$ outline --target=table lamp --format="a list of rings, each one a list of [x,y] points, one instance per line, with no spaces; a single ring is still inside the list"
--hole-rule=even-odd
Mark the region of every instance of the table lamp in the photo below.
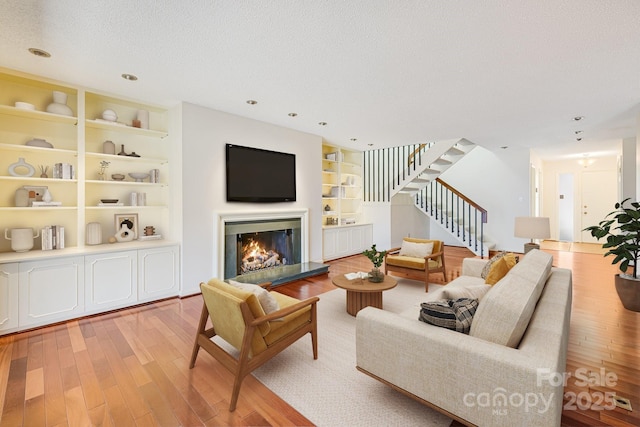
[[[515,217],[515,229],[514,233],[515,237],[526,238],[530,239],[530,243],[525,243],[524,248],[524,252],[525,254],[531,250],[540,248],[539,244],[534,243],[534,239],[545,239],[550,237],[550,223],[548,217]]]

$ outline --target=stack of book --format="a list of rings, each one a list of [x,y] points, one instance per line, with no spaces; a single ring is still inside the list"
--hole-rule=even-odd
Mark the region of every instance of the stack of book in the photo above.
[[[41,246],[42,250],[49,250],[62,249],[65,247],[64,238],[64,227],[57,225],[50,225],[44,227],[41,231]]]
[[[58,179],[75,179],[75,168],[73,165],[66,163],[55,163],[53,170],[53,178]]]

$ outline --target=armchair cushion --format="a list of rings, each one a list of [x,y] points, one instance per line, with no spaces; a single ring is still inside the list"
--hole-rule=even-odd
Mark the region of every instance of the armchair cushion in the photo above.
[[[254,317],[261,317],[266,314],[263,309],[258,299],[254,293],[248,290],[242,289],[231,285],[215,278],[211,278],[206,284],[210,286],[232,295],[240,300],[245,301]],[[271,331],[270,322],[266,322],[258,326],[258,329],[263,337]],[[238,327],[243,327],[243,325],[238,325]]]
[[[420,258],[424,258],[424,257],[432,254],[434,245],[433,242],[425,243],[420,243],[403,240],[399,253],[400,256]]]
[[[256,296],[265,314],[269,314],[280,309],[278,302],[271,293],[262,287],[256,284],[244,283],[236,281],[229,279],[228,282],[231,285],[239,289],[251,292]]]

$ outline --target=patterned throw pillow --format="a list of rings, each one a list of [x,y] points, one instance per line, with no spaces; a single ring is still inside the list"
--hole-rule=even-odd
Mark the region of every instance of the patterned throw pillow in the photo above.
[[[468,334],[470,330],[473,318],[478,306],[478,299],[460,298],[453,300],[441,300],[423,303],[421,305],[421,309],[419,319],[426,323]]]

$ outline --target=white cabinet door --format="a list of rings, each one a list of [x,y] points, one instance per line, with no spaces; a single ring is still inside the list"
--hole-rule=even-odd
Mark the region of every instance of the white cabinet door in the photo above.
[[[337,230],[333,229],[323,229],[323,259],[326,260],[335,259],[337,252]]]
[[[19,267],[19,326],[22,328],[26,326],[36,326],[81,316],[84,312],[84,257],[67,257],[45,260],[22,262]]]
[[[129,251],[89,255],[85,256],[85,300],[87,312],[95,312],[118,308],[136,303],[138,294],[137,283],[138,270],[137,251]]]
[[[19,263],[0,264],[0,332],[8,332],[18,327],[18,281]]]
[[[170,246],[151,249],[139,250],[138,255],[139,276],[138,277],[138,293],[140,301],[145,301],[178,295],[179,289],[179,254],[177,246]]]
[[[323,259],[326,260],[336,259],[342,257],[358,254],[364,250],[370,248],[372,237],[372,225],[366,224],[367,225],[345,227],[326,229],[323,230]]]

